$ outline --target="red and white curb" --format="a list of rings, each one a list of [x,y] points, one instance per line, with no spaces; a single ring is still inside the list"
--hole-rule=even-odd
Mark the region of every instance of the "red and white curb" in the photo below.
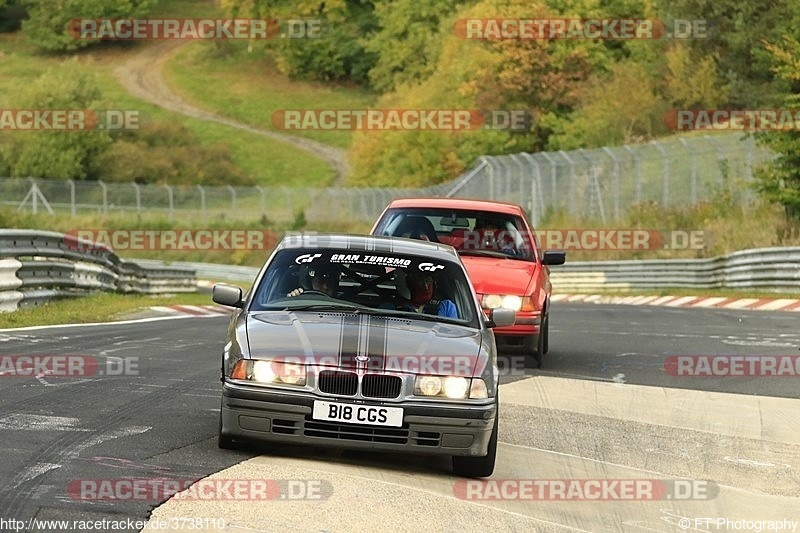
[[[685,296],[634,296],[582,295],[557,294],[550,297],[553,302],[579,302],[603,304],[642,305],[677,307],[700,308],[716,308],[746,310],[779,311],[787,311],[800,312],[800,299],[737,298],[719,297]]]
[[[201,317],[206,317],[226,315],[230,315],[232,309],[221,306],[211,305],[202,306],[186,305],[172,305],[170,306],[151,306],[150,309],[156,312],[173,315],[179,315]]]

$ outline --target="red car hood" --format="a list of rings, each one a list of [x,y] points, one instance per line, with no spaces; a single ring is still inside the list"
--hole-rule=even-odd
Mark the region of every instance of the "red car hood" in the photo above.
[[[533,262],[509,259],[462,256],[461,258],[466,268],[471,281],[477,293],[482,294],[506,294],[529,295],[528,290],[535,272],[537,264]]]

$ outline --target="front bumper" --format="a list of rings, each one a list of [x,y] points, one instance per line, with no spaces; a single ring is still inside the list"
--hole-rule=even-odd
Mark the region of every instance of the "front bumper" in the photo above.
[[[451,404],[428,405],[423,402],[384,403],[379,401],[355,401],[351,399],[321,397],[305,392],[297,393],[269,390],[232,384],[224,382],[221,407],[222,435],[231,438],[346,448],[394,451],[439,455],[486,456],[497,410],[496,402],[486,405],[455,406]],[[404,408],[403,427],[391,427],[353,424],[316,420],[312,418],[313,403],[315,399],[333,400],[338,402],[368,405],[387,405]]]

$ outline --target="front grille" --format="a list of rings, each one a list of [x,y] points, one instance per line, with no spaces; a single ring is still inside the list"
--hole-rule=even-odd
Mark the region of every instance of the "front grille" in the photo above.
[[[276,419],[278,418],[272,420],[272,432],[278,434],[285,434],[292,435],[297,433],[299,425],[297,421],[290,420]]]
[[[354,396],[358,388],[358,377],[356,373],[330,370],[320,371],[318,386],[319,390],[324,393],[348,396]]]
[[[309,419],[308,417],[304,423],[304,436],[334,439],[360,441],[403,445],[408,442],[409,429],[399,428],[392,428],[347,424]]]
[[[364,397],[379,398],[395,398],[399,396],[402,388],[402,379],[398,376],[375,374],[368,374],[363,377],[362,384],[362,394]]]
[[[441,433],[437,432],[416,432],[411,438],[417,445],[424,446],[428,446],[439,447],[441,440]]]

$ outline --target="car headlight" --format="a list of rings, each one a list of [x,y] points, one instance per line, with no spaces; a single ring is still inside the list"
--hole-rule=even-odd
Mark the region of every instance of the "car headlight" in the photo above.
[[[533,311],[534,309],[532,298],[527,296],[511,295],[488,294],[483,296],[481,304],[484,309],[488,309],[503,308],[512,309],[517,312],[521,310],[526,311]]]
[[[491,309],[498,308],[502,306],[502,296],[494,294],[488,294],[483,297],[482,306],[485,308]]]
[[[443,376],[421,375],[416,377],[415,381],[414,394],[419,396],[438,397],[453,399],[480,398],[488,398],[488,391],[485,383],[483,379],[477,378],[472,379],[458,376]]]
[[[237,361],[230,378],[268,384],[284,384],[302,386],[306,385],[306,369],[304,365],[265,360],[242,360]]]
[[[442,390],[442,380],[437,376],[418,376],[415,382],[415,394],[427,396],[437,396]]]
[[[453,399],[460,399],[466,397],[470,385],[470,381],[469,379],[462,377],[451,376],[444,378],[443,383],[444,393],[446,397]]]

